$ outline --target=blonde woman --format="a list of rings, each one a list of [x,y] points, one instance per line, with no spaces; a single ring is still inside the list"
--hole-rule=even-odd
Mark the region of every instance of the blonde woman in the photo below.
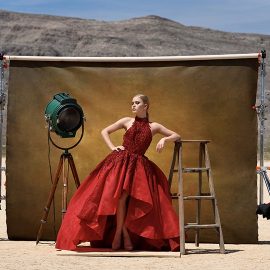
[[[107,145],[112,151],[88,176],[74,195],[69,204],[68,209],[58,234],[56,248],[67,250],[76,250],[79,243],[84,242],[90,242],[92,247],[132,250],[179,250],[179,229],[178,218],[172,207],[167,178],[158,167],[144,155],[150,144],[153,136],[159,133],[164,136],[156,145],[157,152],[161,152],[167,142],[179,140],[180,136],[157,122],[149,122],[149,100],[147,96],[140,94],[133,97],[131,105],[131,109],[136,118],[126,117],[103,129],[101,133]],[[110,139],[110,134],[122,128],[126,129],[122,145],[115,146]]]

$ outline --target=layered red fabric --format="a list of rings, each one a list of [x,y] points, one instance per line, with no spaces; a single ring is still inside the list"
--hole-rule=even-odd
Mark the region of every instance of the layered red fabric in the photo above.
[[[72,198],[70,202],[57,237],[56,248],[66,250],[78,250],[76,246],[82,242],[91,242],[91,247],[106,248],[111,248],[111,246],[116,226],[116,215],[118,200],[124,190],[130,195],[127,202],[127,211],[125,221],[125,225],[130,235],[134,248],[138,250],[179,250],[179,225],[178,218],[172,206],[170,194],[166,177],[158,167],[144,155],[151,142],[152,138],[151,130],[147,118],[140,118],[136,117],[134,123],[125,133],[123,145],[126,149],[120,152],[114,151],[107,156],[83,182]]]

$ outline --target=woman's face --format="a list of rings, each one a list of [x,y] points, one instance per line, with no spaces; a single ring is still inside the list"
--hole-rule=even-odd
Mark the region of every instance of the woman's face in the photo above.
[[[145,114],[147,110],[147,104],[144,104],[141,98],[136,96],[132,99],[131,108],[133,113],[141,115],[141,114]]]

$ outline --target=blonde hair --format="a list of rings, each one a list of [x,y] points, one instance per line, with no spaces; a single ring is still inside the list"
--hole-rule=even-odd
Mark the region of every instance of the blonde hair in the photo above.
[[[147,118],[149,118],[149,115],[148,110],[150,105],[148,96],[147,96],[143,94],[138,94],[133,97],[138,97],[142,100],[144,104],[147,104],[147,110],[146,115],[147,113]]]

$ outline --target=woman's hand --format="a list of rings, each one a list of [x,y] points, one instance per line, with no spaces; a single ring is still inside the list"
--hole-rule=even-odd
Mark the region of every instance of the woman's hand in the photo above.
[[[119,146],[117,146],[113,148],[112,147],[112,151],[119,151],[117,152],[125,150],[125,147],[121,145]]]
[[[159,154],[163,149],[166,141],[166,140],[167,139],[164,138],[160,139],[161,140],[157,143],[156,150]]]

